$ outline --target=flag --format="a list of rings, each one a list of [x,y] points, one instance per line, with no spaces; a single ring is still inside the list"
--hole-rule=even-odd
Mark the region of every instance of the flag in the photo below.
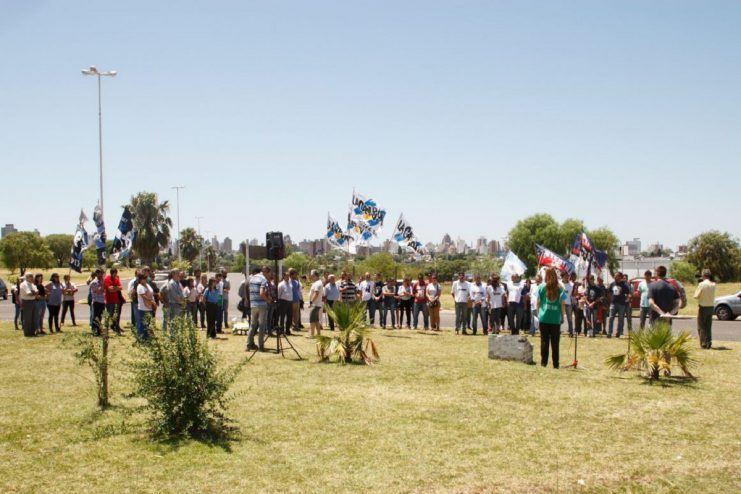
[[[84,224],[88,219],[82,209],[76,229],[70,255],[69,267],[79,273],[82,271],[82,264],[83,254],[89,245],[89,239],[88,234],[85,229]]]
[[[106,254],[105,245],[106,239],[105,226],[102,211],[99,204],[94,209],[93,221],[96,227],[96,231],[93,238],[96,246],[98,265],[101,265],[105,264],[106,258]]]
[[[565,259],[541,245],[535,244],[536,257],[538,258],[538,266],[550,266],[560,271],[558,272],[572,274],[575,270],[575,265],[570,261]]]
[[[129,207],[125,206],[118,227],[118,231],[114,239],[110,257],[114,261],[120,260],[128,256],[135,237],[135,231],[133,231],[133,222],[131,213]]]
[[[337,221],[328,214],[326,236],[330,244],[337,248],[348,249],[350,241],[352,237],[346,234]]]
[[[346,234],[352,237],[355,242],[360,245],[366,245],[370,239],[375,236],[375,230],[364,222],[352,218],[352,211],[348,215]]]
[[[527,266],[511,251],[507,253],[500,273],[502,280],[507,281],[510,279],[513,274],[522,275],[527,271]]]
[[[402,212],[397,222],[392,237],[400,246],[417,254],[423,254],[425,249],[414,233],[411,226],[405,218]]]
[[[589,238],[586,233],[583,232],[576,235],[571,251],[570,261],[575,265],[575,270],[579,276],[588,277],[593,266],[599,272],[605,266],[607,259],[607,254],[597,249]]]
[[[384,219],[386,214],[386,210],[379,207],[373,199],[367,199],[363,196],[354,192],[353,194],[350,213],[352,218],[360,222],[367,224],[374,232],[383,226]]]

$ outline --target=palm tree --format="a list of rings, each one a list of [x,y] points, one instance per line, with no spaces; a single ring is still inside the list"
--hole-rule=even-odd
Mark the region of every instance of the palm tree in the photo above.
[[[179,245],[183,258],[184,258],[191,263],[198,257],[203,243],[203,237],[197,234],[194,228],[189,227],[184,229],[180,233]]]
[[[169,245],[170,238],[170,230],[172,226],[172,222],[169,216],[169,205],[168,200],[158,204],[157,194],[150,192],[141,192],[131,198],[130,208],[136,233],[133,245],[133,249],[146,264],[150,265],[158,253]]]
[[[368,365],[378,360],[379,356],[375,344],[368,336],[368,332],[365,322],[365,306],[361,303],[344,303],[340,302],[334,304],[333,308],[327,308],[328,315],[333,318],[340,332],[335,336],[317,336],[317,352],[321,361],[327,361],[335,354],[338,358],[337,362],[341,364],[350,363],[354,361]]]
[[[615,370],[622,370],[639,369],[651,380],[659,380],[661,373],[665,376],[671,376],[672,362],[675,361],[686,376],[695,379],[689,369],[697,364],[697,360],[692,356],[692,351],[688,344],[691,338],[688,332],[684,330],[679,336],[674,336],[669,325],[664,322],[659,322],[652,327],[632,333],[628,353],[611,356],[606,361],[606,365]]]

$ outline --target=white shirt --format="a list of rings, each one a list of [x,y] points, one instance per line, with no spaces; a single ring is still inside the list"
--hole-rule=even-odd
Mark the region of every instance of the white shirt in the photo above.
[[[427,295],[430,299],[434,298],[438,295],[438,291],[439,285],[431,283],[428,283],[426,286]]]
[[[24,280],[20,286],[20,295],[22,300],[35,300],[35,297],[38,291],[35,285],[31,282]]]
[[[190,288],[186,287],[185,289],[184,287],[184,295],[188,302],[193,303],[197,302],[197,299],[199,294],[197,288]]]
[[[368,280],[362,280],[358,286],[361,293],[361,300],[366,302],[370,300],[372,296],[372,291],[373,293],[375,282]]]
[[[470,291],[469,282],[457,280],[453,282],[452,289],[453,296],[456,303],[465,303],[469,301],[470,297]]]
[[[470,296],[474,303],[480,303],[485,306],[486,294],[486,286],[482,283],[477,284],[475,283],[470,283]]]
[[[151,287],[146,283],[142,284],[137,284],[137,306],[139,310],[144,311],[152,311],[152,308],[145,305],[144,300],[144,295],[149,294],[150,300],[153,300],[153,291]]]
[[[538,299],[539,289],[541,285],[533,282],[530,287],[530,292],[529,292],[531,307],[531,312],[538,312]]]
[[[310,290],[309,299],[313,307],[323,307],[322,297],[324,289],[323,284],[321,280],[317,280],[317,281],[313,283]],[[315,296],[317,298],[314,300]]]
[[[491,285],[487,286],[487,293],[489,301],[489,307],[493,309],[503,307],[503,296],[505,292],[504,287],[500,284],[495,287]]]
[[[282,280],[278,285],[278,299],[290,302],[294,301],[293,300],[293,294],[292,285],[290,279],[288,281]]]
[[[511,281],[508,284],[508,301],[512,303],[521,303],[521,293],[524,286],[524,284],[521,280],[516,283]]]
[[[76,285],[74,283],[70,282],[68,283],[64,283],[63,285],[63,289],[66,290],[72,290],[76,289]],[[73,293],[72,295],[64,294],[63,296],[63,300],[66,301],[73,301],[75,300],[75,296]]]
[[[573,285],[570,281],[562,285],[566,296],[564,300],[566,305],[572,305],[572,300],[571,293],[573,289]]]

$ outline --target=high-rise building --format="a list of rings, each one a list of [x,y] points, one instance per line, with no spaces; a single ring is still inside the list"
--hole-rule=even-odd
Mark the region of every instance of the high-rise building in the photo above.
[[[488,246],[487,253],[491,255],[497,255],[501,250],[501,246],[499,241],[495,240],[492,240],[488,242]]]
[[[10,234],[18,232],[17,231],[17,230],[14,226],[14,224],[6,224],[5,226],[0,228],[1,233],[0,238],[3,238]]]
[[[225,253],[231,253],[233,249],[232,241],[230,237],[225,237],[222,243],[221,247],[221,251]]]
[[[468,250],[468,246],[464,240],[460,238],[458,238],[456,242],[456,250],[458,254],[466,254]]]
[[[634,257],[640,255],[641,251],[641,242],[639,238],[635,238],[631,241],[627,241],[622,245],[621,251],[623,256],[630,256]]]
[[[446,247],[446,248],[452,244],[452,240],[451,236],[447,233],[443,236],[441,244]]]
[[[212,239],[211,244],[216,251],[219,251],[220,249],[220,244],[217,238],[218,237],[214,235]]]
[[[487,252],[487,239],[482,236],[477,239],[476,244],[476,250],[477,254],[482,255],[486,254]]]

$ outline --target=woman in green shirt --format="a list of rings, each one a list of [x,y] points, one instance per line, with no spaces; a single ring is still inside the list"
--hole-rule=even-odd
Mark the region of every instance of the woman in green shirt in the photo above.
[[[545,272],[545,283],[540,285],[538,292],[538,311],[539,327],[541,335],[541,364],[543,367],[547,366],[549,353],[549,343],[552,352],[553,368],[559,368],[559,353],[560,327],[565,315],[565,294],[563,289],[559,285],[555,269],[551,268],[547,268]]]

